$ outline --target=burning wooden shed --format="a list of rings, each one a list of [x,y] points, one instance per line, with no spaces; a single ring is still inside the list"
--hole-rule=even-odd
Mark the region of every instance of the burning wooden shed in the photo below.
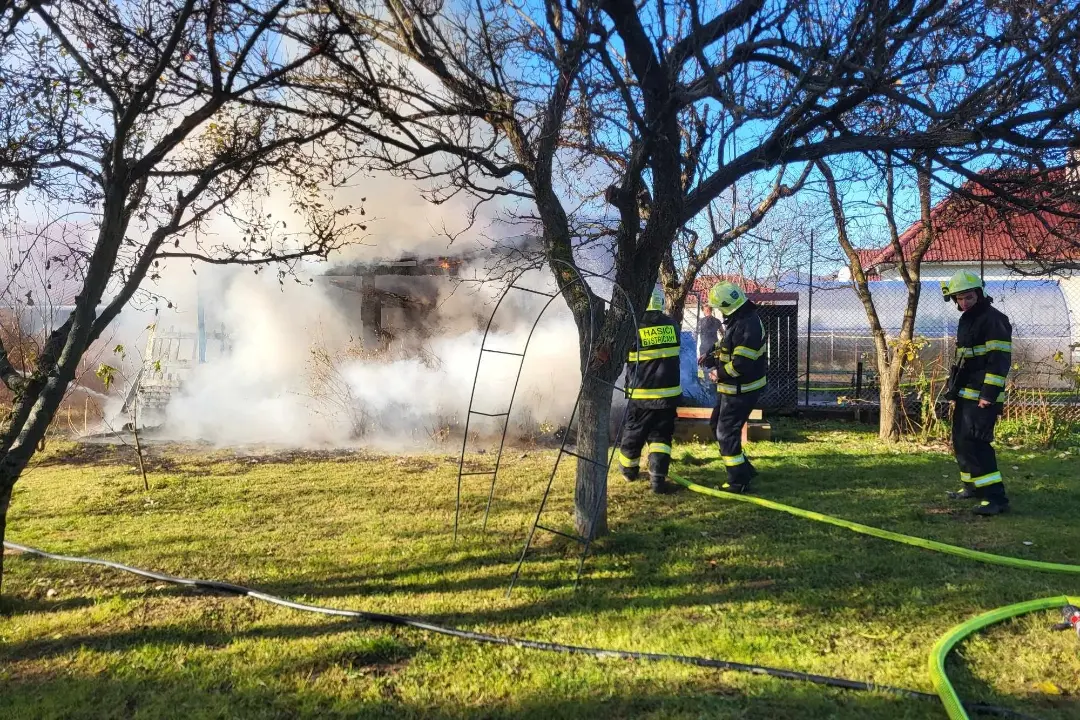
[[[320,280],[340,293],[339,304],[350,318],[355,320],[361,329],[364,346],[385,345],[404,329],[413,330],[424,325],[426,320],[436,309],[442,285],[449,279],[457,277],[467,258],[442,256],[425,258],[406,256],[396,260],[339,265],[328,270]]]

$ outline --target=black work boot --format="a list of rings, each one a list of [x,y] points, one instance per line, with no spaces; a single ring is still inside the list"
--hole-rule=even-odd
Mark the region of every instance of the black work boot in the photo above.
[[[749,477],[742,480],[743,481],[730,480],[724,483],[721,487],[722,490],[733,493],[738,494],[746,493],[750,491],[750,479]]]
[[[640,477],[638,468],[622,468],[622,475],[626,481],[631,482],[638,480]]]
[[[669,494],[674,492],[675,488],[673,485],[667,482],[665,476],[655,475],[650,475],[650,487],[653,493],[660,494]]]
[[[964,482],[961,490],[957,491],[947,491],[947,495],[950,500],[968,500],[977,499],[978,496],[973,483]]]
[[[972,511],[974,514],[982,516],[994,516],[1008,511],[1009,507],[1009,501],[1005,493],[1003,484],[999,482],[981,489],[982,501]]]
[[[981,516],[993,516],[1009,511],[1009,503],[1007,499],[1002,500],[997,498],[980,501],[982,502],[971,510],[973,514]]]

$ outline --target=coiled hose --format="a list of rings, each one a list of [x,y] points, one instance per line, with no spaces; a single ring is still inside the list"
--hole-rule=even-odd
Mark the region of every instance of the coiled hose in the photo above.
[[[748,495],[731,493],[694,483],[678,476],[669,474],[670,479],[692,491],[702,494],[751,504],[839,527],[878,538],[966,558],[975,561],[1024,569],[1080,575],[1080,566],[1028,560],[967,549],[935,541],[894,532]],[[968,720],[969,716],[945,672],[945,659],[951,649],[969,635],[989,625],[1026,613],[1079,603],[1066,595],[1023,602],[995,609],[954,627],[936,642],[929,659],[929,669],[932,683],[951,720]]]
[[[499,636],[429,623],[413,617],[335,608],[296,602],[232,583],[210,580],[184,578],[99,559],[55,554],[24,545],[4,541],[4,547],[29,555],[60,561],[108,567],[157,581],[245,596],[295,610],[413,628],[424,631],[478,642],[559,653],[586,655],[601,658],[666,661],[708,668],[762,675],[788,680],[795,680],[848,690],[882,692],[919,700],[938,700],[939,695],[915,690],[764,666],[693,656],[605,649]],[[968,703],[966,710],[985,715],[1033,720],[1030,716],[1008,708],[978,703]],[[965,713],[964,707],[957,698],[956,705]]]

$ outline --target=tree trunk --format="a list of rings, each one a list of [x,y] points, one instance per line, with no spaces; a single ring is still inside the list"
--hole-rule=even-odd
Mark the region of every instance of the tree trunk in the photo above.
[[[47,378],[35,397],[25,393],[17,400],[4,434],[4,441],[9,443],[7,451],[0,455],[0,542],[4,539],[7,515],[13,488],[43,439],[70,382],[71,378],[52,375]],[[0,591],[2,591],[2,580],[3,564],[0,560]]]
[[[0,478],[0,598],[3,598],[3,587],[4,553],[3,542],[6,538],[6,520],[12,491],[13,481],[7,478]]]
[[[888,443],[898,442],[900,438],[900,418],[898,396],[898,385],[890,372],[879,374],[880,383],[879,394],[880,415],[879,430],[879,439]]]
[[[595,538],[607,533],[607,457],[609,449],[609,428],[611,404],[611,387],[591,377],[586,377],[583,384],[578,411],[577,452],[584,457],[593,459],[598,465],[580,459],[577,463],[574,507],[575,531],[583,537]]]

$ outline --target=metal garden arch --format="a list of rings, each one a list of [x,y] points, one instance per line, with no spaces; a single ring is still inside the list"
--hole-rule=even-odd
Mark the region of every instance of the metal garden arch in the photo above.
[[[633,339],[636,350],[640,350],[637,315],[627,293],[620,285],[600,274],[582,270],[565,261],[553,260],[553,264],[572,273],[574,278],[559,291],[548,293],[518,285],[526,270],[517,273],[500,295],[485,327],[469,402],[458,469],[453,538],[456,542],[460,524],[462,478],[473,476],[491,476],[491,482],[482,525],[485,531],[492,503],[510,419],[526,355],[537,325],[551,304],[567,288],[580,284],[585,290],[588,303],[587,358],[593,357],[597,348],[596,329],[594,325],[594,300],[608,304],[610,311],[620,300],[633,326]],[[602,468],[604,472],[604,484],[590,513],[590,529],[594,527],[606,490],[606,478],[619,446],[628,405],[624,406],[622,416],[605,464],[568,449],[568,441],[586,379],[594,380],[619,391],[631,390],[592,375],[587,362],[566,428],[563,432],[558,452],[536,514],[510,582],[507,595],[512,591],[532,543],[536,530],[540,529],[578,542],[582,547],[574,585],[579,582],[589,548],[593,539],[591,529],[588,537],[568,533],[541,524],[541,518],[562,458],[567,455]],[[532,324],[523,349],[519,353],[488,347],[488,339],[495,316],[506,297],[514,291],[539,295],[547,298]],[[485,353],[518,357],[518,366],[510,398],[505,410],[500,412],[485,412],[474,409],[480,369]],[[472,416],[503,418],[502,429],[493,467],[489,470],[465,472],[465,458]],[[611,299],[607,300],[595,294],[587,282],[590,277],[611,284]]]

